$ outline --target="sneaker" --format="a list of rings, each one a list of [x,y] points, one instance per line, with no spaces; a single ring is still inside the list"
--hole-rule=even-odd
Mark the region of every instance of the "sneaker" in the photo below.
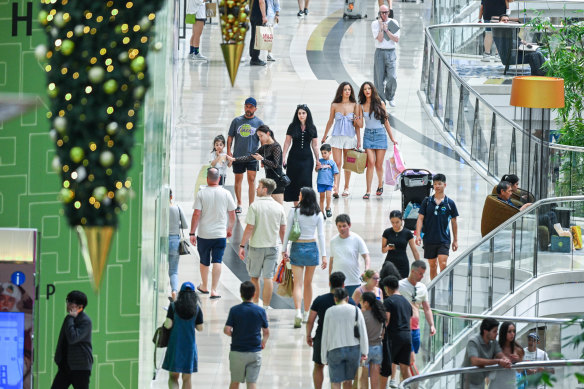
[[[307,323],[309,315],[309,312],[305,311],[303,314],[302,322],[305,323]]]
[[[308,9],[306,8],[304,8],[304,15],[308,15],[309,13]]]
[[[492,58],[494,61],[495,62],[501,62],[500,56],[497,54],[495,55],[493,55]]]
[[[203,56],[200,52],[197,54],[191,53],[188,58],[194,61],[207,61],[207,57]]]
[[[332,211],[329,207],[329,209],[326,209],[326,216],[330,218],[331,216],[332,218]]]
[[[302,318],[302,316],[300,315],[296,315],[294,319],[294,328],[301,328]]]
[[[389,101],[389,105],[392,107],[396,107],[397,105],[394,99],[393,99]]]
[[[398,388],[398,386],[396,381],[397,380],[391,379],[389,383],[389,387],[392,388]]]
[[[269,53],[267,55],[267,61],[270,61],[273,62],[277,60],[271,55],[273,54]]]
[[[304,13],[301,9],[297,14],[298,17],[303,17],[304,15]]]
[[[483,62],[490,62],[491,58],[491,55],[488,53],[484,53],[481,60]]]
[[[251,60],[250,61],[250,66],[265,66],[266,64],[266,62],[259,59],[253,59]]]

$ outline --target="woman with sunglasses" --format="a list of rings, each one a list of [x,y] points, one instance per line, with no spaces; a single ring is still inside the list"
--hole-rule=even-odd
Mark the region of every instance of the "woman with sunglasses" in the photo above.
[[[318,149],[318,144],[317,131],[313,121],[312,115],[310,110],[305,103],[297,106],[292,122],[288,128],[283,148],[283,165],[286,169],[286,173],[292,183],[284,190],[284,201],[289,202],[294,202],[294,206],[298,206],[300,189],[304,187],[312,187],[312,174],[314,167],[314,160],[318,169],[320,167]]]
[[[511,321],[504,321],[499,328],[498,342],[504,355],[513,363],[516,363],[522,361],[524,356],[524,350],[516,341],[516,327]],[[501,389],[513,389],[517,388],[516,378],[516,374],[515,370],[507,369],[496,372],[491,382],[490,387]]]
[[[363,199],[370,199],[374,168],[377,174],[378,184],[376,192],[377,197],[383,195],[383,165],[386,152],[388,148],[387,138],[389,137],[393,144],[398,144],[395,140],[389,123],[385,105],[381,100],[376,89],[372,83],[367,81],[363,83],[358,94],[359,102],[359,119],[355,120],[356,126],[363,128],[364,127],[363,146],[366,151],[368,159],[366,177],[367,188]],[[393,153],[390,148],[390,159],[393,160]]]
[[[387,253],[385,261],[393,263],[399,271],[400,276],[399,279],[408,278],[410,271],[409,260],[406,252],[408,244],[416,261],[419,260],[420,256],[415,244],[415,239],[412,231],[404,227],[402,212],[398,210],[392,210],[389,215],[391,227],[384,231],[382,237],[382,253]]]
[[[362,294],[368,292],[372,292],[378,300],[382,300],[383,294],[379,287],[379,283],[380,277],[378,272],[372,269],[368,269],[360,276],[365,283],[365,284],[357,288],[353,293],[352,298],[356,304],[360,304]]]
[[[334,100],[331,105],[330,114],[322,140],[322,144],[326,143],[327,136],[331,127],[334,123],[333,131],[328,142],[332,146],[333,158],[335,162],[340,169],[349,151],[355,148],[360,149],[360,136],[359,127],[355,125],[355,120],[358,119],[358,109],[353,88],[349,82],[342,82],[337,89]],[[345,182],[342,194],[343,198],[349,196],[349,184],[352,171],[344,169]],[[339,198],[340,176],[337,185],[333,190],[333,198]]]

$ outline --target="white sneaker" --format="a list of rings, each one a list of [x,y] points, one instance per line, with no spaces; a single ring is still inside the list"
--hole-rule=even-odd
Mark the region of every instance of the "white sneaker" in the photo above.
[[[303,314],[303,318],[302,321],[303,323],[307,323],[309,315],[309,312],[305,311]]]
[[[396,381],[397,380],[391,379],[389,383],[389,387],[392,388],[398,388],[398,385]]]
[[[193,53],[189,54],[189,59],[193,61],[202,61],[206,62],[207,61],[207,57],[203,56],[200,52],[197,54]]]
[[[302,319],[302,315],[296,315],[294,319],[294,328],[301,328]]]
[[[268,53],[267,56],[267,61],[271,61],[273,62],[277,60],[270,54],[272,53]]]
[[[393,99],[389,101],[389,105],[392,107],[396,107],[397,105],[394,99]]]
[[[500,56],[498,55],[493,55],[492,57],[495,63],[496,62],[501,62]]]
[[[488,53],[484,53],[481,60],[483,62],[489,62],[491,61],[491,57],[493,57]]]

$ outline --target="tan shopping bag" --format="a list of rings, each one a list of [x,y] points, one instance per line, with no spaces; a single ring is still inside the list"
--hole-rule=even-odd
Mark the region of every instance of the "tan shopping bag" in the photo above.
[[[215,3],[210,3],[210,2],[205,4],[206,10],[206,14],[207,18],[209,18],[216,17],[217,13],[217,4]]]
[[[351,150],[347,152],[343,166],[343,169],[349,170],[356,173],[361,174],[364,172],[367,164],[367,156],[365,152],[360,150]]]
[[[273,34],[273,26],[258,26],[256,29],[256,33],[254,47],[255,50],[263,50],[270,51],[272,50]]]

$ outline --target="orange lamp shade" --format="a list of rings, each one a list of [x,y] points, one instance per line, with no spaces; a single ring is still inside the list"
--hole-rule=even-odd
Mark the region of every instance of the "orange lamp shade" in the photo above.
[[[513,78],[511,92],[510,105],[518,107],[535,108],[560,108],[564,107],[564,80],[561,78],[533,76],[519,76]]]

